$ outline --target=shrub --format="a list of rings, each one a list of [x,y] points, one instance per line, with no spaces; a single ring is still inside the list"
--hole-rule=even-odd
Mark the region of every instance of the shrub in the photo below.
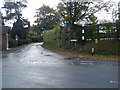
[[[95,52],[95,54],[106,55],[116,55],[117,57],[118,53],[118,41],[112,40],[101,40],[96,44],[94,44]],[[89,53],[90,55],[91,51],[92,45],[94,42],[89,42],[91,41],[87,42],[86,43],[83,49],[84,54],[85,53]]]
[[[52,45],[52,48],[58,49],[61,48],[65,48],[70,46],[70,39],[73,38],[73,34],[72,36],[73,32],[69,31],[67,31],[67,28],[63,28],[62,30],[59,26],[56,26],[54,29],[46,31],[43,36],[44,46],[46,46],[47,45],[49,49]]]
[[[9,42],[9,47],[21,46],[19,45],[21,45],[30,43],[30,39],[18,39],[18,41],[17,41],[14,39],[10,39]]]
[[[42,42],[43,41],[42,37],[38,36],[31,36],[30,38],[32,42]]]
[[[10,39],[9,42],[9,47],[13,47],[17,46],[17,41],[14,39]]]
[[[21,45],[30,43],[30,40],[28,39],[19,39],[18,42],[18,46]]]

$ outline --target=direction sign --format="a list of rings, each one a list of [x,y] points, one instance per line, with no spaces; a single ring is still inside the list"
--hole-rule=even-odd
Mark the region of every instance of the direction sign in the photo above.
[[[72,24],[70,23],[66,23],[66,27],[72,27]]]
[[[82,32],[82,47],[84,44],[84,39],[85,41],[84,32],[84,28],[85,24],[92,24],[94,22],[85,20],[83,21],[78,21],[73,23],[76,24],[82,24],[82,29],[83,27]],[[74,40],[73,39],[73,41],[74,41]]]
[[[90,21],[86,21],[88,20],[84,21],[78,21],[73,23],[76,24],[82,24],[83,27],[85,24],[92,24],[94,22]]]
[[[73,39],[70,41],[77,41],[77,39]]]

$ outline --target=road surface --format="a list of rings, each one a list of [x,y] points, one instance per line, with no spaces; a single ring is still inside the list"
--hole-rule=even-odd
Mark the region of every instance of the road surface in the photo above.
[[[18,50],[17,50],[14,52],[3,54],[2,65],[2,87],[5,88],[117,88],[118,86],[118,61],[96,60],[84,58],[79,58],[62,55],[54,53],[45,49],[41,47],[41,43],[35,43],[33,44],[27,45]]]

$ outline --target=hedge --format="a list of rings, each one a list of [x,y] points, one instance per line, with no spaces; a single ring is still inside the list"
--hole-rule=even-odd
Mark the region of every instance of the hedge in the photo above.
[[[38,36],[31,36],[30,38],[32,42],[43,42],[43,41],[42,37]]]
[[[9,42],[9,47],[13,47],[20,46],[21,45],[30,43],[30,39],[18,39],[18,41],[17,41],[14,39],[10,39]]]

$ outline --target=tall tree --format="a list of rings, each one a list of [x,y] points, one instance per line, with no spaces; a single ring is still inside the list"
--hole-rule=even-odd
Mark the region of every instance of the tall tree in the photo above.
[[[95,32],[95,30],[97,30],[97,32],[99,32],[99,30],[97,29],[97,26],[95,25],[97,23],[97,17],[95,17],[95,13],[100,11],[100,10],[103,10],[103,9],[105,10],[108,11],[110,7],[112,7],[113,6],[113,3],[109,1],[108,2],[96,1],[96,2],[86,2],[83,0],[81,2],[77,2],[76,0],[70,0],[68,1],[68,0],[63,0],[58,4],[57,9],[60,14],[61,17],[61,20],[63,20],[64,25],[65,23],[71,23],[72,24],[72,28],[71,28],[72,32],[68,32],[72,34],[68,37],[71,38],[72,35],[73,35],[73,33],[75,33],[76,37],[77,38],[78,42],[81,42],[81,39],[82,39],[82,34],[81,33],[82,33],[82,27],[80,26],[78,27],[77,25],[74,24],[74,22],[76,22],[76,21],[80,21],[80,20],[87,20],[87,21],[92,21],[94,25],[92,27],[89,27],[89,31],[88,30],[85,30],[85,35],[87,35],[87,36],[85,36],[85,38],[88,37],[89,39],[90,37],[93,39],[94,37],[91,37],[90,35],[93,35],[94,32]],[[88,29],[88,28],[86,28],[86,27],[88,27],[88,26],[85,26],[85,29]],[[90,33],[90,34],[89,34]]]
[[[119,40],[120,36],[120,0],[118,3],[118,20],[116,21],[116,25],[117,33],[116,31],[117,40]]]
[[[51,29],[55,27],[53,26],[56,25],[59,23],[59,15],[54,9],[49,7],[50,6],[43,5],[43,6],[36,10],[36,15],[34,16],[38,19],[35,20],[35,24],[36,22],[40,27],[40,29],[45,30]]]
[[[107,11],[108,11],[111,6],[113,6],[113,5],[110,1],[106,2],[98,1],[100,2],[87,2],[83,1],[79,2],[74,2],[77,0],[70,0],[68,3],[67,0],[66,0],[62,1],[62,2],[58,4],[57,9],[58,7],[58,12],[60,13],[62,18],[65,24],[66,22],[75,23],[73,22],[77,21],[81,19],[82,20],[84,19],[89,20],[89,18],[92,14],[93,17],[95,13],[103,9]]]
[[[10,31],[11,37],[15,39],[15,37],[17,34],[20,39],[25,39],[27,36],[27,30],[29,30],[30,24],[30,23],[26,18],[25,20],[22,16],[22,9],[26,8],[27,7],[26,2],[28,1],[24,0],[19,0],[21,1],[15,1],[17,2],[13,1],[12,2],[10,1],[6,1],[4,2],[4,6],[2,7],[6,12],[6,14],[3,18],[6,22],[10,20],[14,20],[13,26],[11,32]]]
[[[23,1],[16,1],[18,2],[13,1],[15,2],[11,2],[7,1],[9,2],[4,2],[4,6],[1,8],[5,9],[6,13],[6,16],[4,18],[5,20],[9,20],[16,19],[16,20],[22,18],[22,13],[21,13],[23,8],[26,8],[27,7],[25,3],[26,0],[21,0]]]

